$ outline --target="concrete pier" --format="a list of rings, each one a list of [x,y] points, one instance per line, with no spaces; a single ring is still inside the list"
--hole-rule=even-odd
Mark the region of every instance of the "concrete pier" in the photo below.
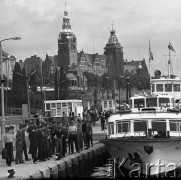
[[[12,179],[32,179],[53,178],[75,178],[86,177],[86,173],[88,173],[90,169],[91,168],[97,165],[98,161],[95,160],[103,158],[107,158],[107,152],[104,145],[102,143],[98,143],[91,147],[87,150],[82,151],[79,153],[72,154],[62,159],[57,161],[52,159],[48,161],[35,164],[28,163],[24,164],[20,164],[13,167],[15,171],[15,177]],[[0,179],[6,179],[7,177],[7,173],[8,167],[1,167]]]
[[[104,159],[108,157],[108,153],[104,145],[104,144],[98,142],[99,140],[104,138],[105,136],[104,132],[100,130],[101,128],[99,124],[97,124],[97,125],[93,127],[93,134],[94,146],[89,148],[89,149],[81,151],[80,153],[69,154],[68,153],[66,157],[61,159],[62,160],[55,160],[54,156],[50,160],[42,162],[38,162],[37,164],[33,164],[32,161],[27,161],[23,164],[16,164],[12,163],[12,168],[14,169],[15,173],[13,180],[14,179],[31,179],[52,178],[74,178],[87,177],[89,170],[93,167],[94,167]],[[0,179],[6,179],[7,177],[7,172],[10,168],[6,165],[5,160],[0,158]]]

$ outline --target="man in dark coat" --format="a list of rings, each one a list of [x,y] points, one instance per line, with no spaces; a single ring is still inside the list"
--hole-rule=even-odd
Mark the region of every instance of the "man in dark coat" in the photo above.
[[[87,148],[91,147],[90,146],[90,142],[91,144],[92,145],[91,137],[92,139],[91,135],[92,137],[92,127],[89,121],[87,121],[86,126],[86,130],[87,144]]]
[[[45,158],[49,160],[50,158],[50,133],[49,124],[46,124],[44,129],[43,130],[45,137]]]
[[[87,142],[86,127],[86,123],[85,116],[82,122],[82,132],[84,145],[84,148],[87,148],[88,143]]]
[[[68,134],[68,130],[65,123],[64,125],[63,123],[62,130],[62,156],[65,157],[65,153],[67,152],[67,148]]]
[[[51,125],[50,131],[51,145],[51,155],[54,155],[55,153],[55,151],[57,140],[55,136],[55,134],[57,130],[56,124],[54,120]]]
[[[38,158],[40,162],[45,161],[46,161],[45,158],[45,135],[43,131],[43,128],[40,124],[38,127]]]
[[[38,135],[35,124],[33,127],[32,125],[32,130],[30,136],[30,142],[31,146],[30,151],[32,155],[33,163],[35,163],[35,165],[38,161],[37,153],[38,145]]]

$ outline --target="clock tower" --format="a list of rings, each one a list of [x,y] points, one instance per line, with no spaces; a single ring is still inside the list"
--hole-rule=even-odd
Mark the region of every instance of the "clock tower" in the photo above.
[[[123,75],[124,71],[124,67],[123,52],[123,48],[118,41],[117,37],[116,36],[116,31],[115,31],[112,26],[112,30],[110,32],[110,36],[105,48],[104,49],[104,54],[106,58],[106,65],[110,72],[115,75]]]
[[[60,33],[59,32],[58,43],[58,64],[59,68],[61,66],[65,69],[63,70],[68,70],[69,68],[69,64],[70,66],[73,64],[77,64],[77,39],[74,33],[71,29],[70,19],[68,15],[68,10],[67,12],[66,8],[65,8],[63,20],[62,29]]]

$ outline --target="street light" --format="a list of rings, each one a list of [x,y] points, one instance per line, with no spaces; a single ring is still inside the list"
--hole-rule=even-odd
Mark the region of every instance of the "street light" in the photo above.
[[[130,90],[130,86],[129,88],[130,84],[130,77],[128,75],[126,78],[127,85],[126,88],[126,97],[127,105],[129,103],[129,99],[131,95]]]
[[[14,37],[1,40],[0,42],[0,57],[1,73],[1,116],[2,114],[1,123],[1,141],[2,139],[2,135],[4,134],[5,130],[5,119],[4,104],[4,87],[5,79],[3,79],[3,69],[2,64],[3,66],[2,59],[2,44],[1,44],[3,41],[12,40],[19,40],[22,38],[18,36],[19,37]]]

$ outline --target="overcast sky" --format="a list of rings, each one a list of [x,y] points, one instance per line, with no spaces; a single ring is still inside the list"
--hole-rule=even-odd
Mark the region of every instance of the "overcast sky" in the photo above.
[[[162,74],[167,74],[168,45],[170,41],[176,52],[173,57],[174,74],[181,76],[181,0],[67,0],[67,8],[69,15],[72,28],[77,38],[78,53],[83,49],[85,53],[96,53],[103,54],[105,46],[109,39],[112,21],[113,22],[117,37],[120,43],[124,48],[124,59],[130,60],[141,60],[145,58],[147,62],[149,57],[148,52],[148,44],[150,39],[154,60],[152,63],[152,71],[158,69],[162,70]],[[24,60],[32,55],[36,55],[40,57],[44,60],[47,52],[51,56],[56,55],[58,50],[57,39],[62,28],[63,16],[66,0],[0,0],[0,15],[1,19],[0,28],[0,40],[11,37],[20,36],[23,38],[18,41],[14,41],[2,42],[3,50],[15,56],[17,60]]]

